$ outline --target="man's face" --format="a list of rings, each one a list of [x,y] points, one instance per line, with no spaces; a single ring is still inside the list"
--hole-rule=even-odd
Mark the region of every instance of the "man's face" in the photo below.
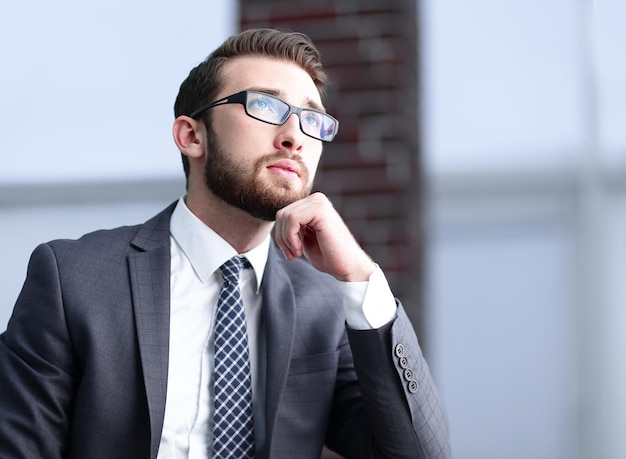
[[[269,221],[274,220],[277,210],[310,194],[315,173],[322,151],[322,142],[302,133],[297,115],[291,115],[283,125],[271,125],[248,117],[241,104],[230,104],[212,108],[211,125],[207,133],[207,159],[205,165],[205,178],[207,187],[213,194],[229,204],[245,211],[255,217]],[[255,90],[272,94],[293,105],[301,107],[321,107],[320,95],[311,78],[302,68],[290,62],[263,57],[238,57],[228,62],[222,69],[223,87],[215,100],[245,90]]]

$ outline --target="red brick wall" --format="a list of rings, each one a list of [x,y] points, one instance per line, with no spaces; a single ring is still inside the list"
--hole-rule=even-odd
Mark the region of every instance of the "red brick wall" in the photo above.
[[[417,17],[415,1],[395,0],[318,0],[314,2],[297,0],[241,0],[241,28],[273,27],[304,32],[312,38],[320,50],[332,83],[325,102],[328,111],[340,120],[339,134],[333,143],[326,145],[317,177],[316,189],[325,192],[332,200],[366,250],[384,270],[396,295],[405,303],[418,332],[421,300],[420,199],[420,175],[418,146]]]

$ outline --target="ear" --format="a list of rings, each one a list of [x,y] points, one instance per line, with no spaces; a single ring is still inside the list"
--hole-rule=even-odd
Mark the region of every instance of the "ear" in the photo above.
[[[206,137],[206,130],[204,124],[187,116],[179,116],[174,122],[172,129],[173,138],[180,152],[190,158],[199,158],[205,153]]]

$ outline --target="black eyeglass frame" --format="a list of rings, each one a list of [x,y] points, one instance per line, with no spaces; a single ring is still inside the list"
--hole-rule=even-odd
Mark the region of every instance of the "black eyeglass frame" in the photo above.
[[[298,117],[300,129],[304,134],[312,138],[326,142],[331,142],[337,134],[339,125],[339,121],[327,113],[322,111],[310,108],[302,108],[292,105],[273,95],[259,91],[254,91],[244,90],[200,107],[192,112],[189,117],[194,119],[204,112],[219,105],[232,104],[239,104],[243,105],[246,115],[252,118],[265,123],[273,125],[281,125],[285,123],[292,114],[296,113]],[[289,111],[284,117],[282,122],[276,123],[259,118],[248,112],[247,103],[248,93],[258,94],[272,98],[277,100],[289,107]],[[334,128],[330,138],[326,139],[314,136],[306,132],[303,128],[301,114],[304,111],[308,111],[318,113],[323,116],[331,119],[334,123]]]

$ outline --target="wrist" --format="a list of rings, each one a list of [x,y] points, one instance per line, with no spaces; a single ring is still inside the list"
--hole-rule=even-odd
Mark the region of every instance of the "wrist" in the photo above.
[[[345,276],[345,278],[340,280],[346,282],[365,282],[369,281],[371,274],[377,269],[378,265],[371,260],[368,261],[355,267],[350,273]]]

